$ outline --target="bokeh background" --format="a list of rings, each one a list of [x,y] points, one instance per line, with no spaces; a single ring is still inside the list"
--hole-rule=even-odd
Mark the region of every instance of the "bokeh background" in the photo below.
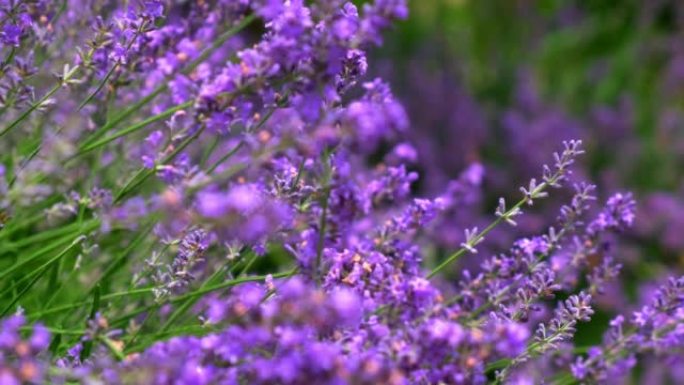
[[[459,224],[487,222],[499,196],[518,197],[518,187],[540,172],[541,164],[551,161],[551,154],[558,149],[562,140],[577,138],[584,140],[587,152],[575,169],[574,179],[597,183],[600,200],[617,191],[633,191],[639,206],[635,228],[620,239],[617,254],[624,266],[622,280],[605,293],[601,310],[594,321],[580,330],[578,344],[598,342],[612,312],[637,307],[654,285],[668,275],[681,273],[684,261],[684,0],[415,0],[411,2],[411,17],[387,35],[385,47],[376,53],[372,70],[391,80],[394,91],[406,106],[411,122],[411,136],[419,149],[414,168],[422,174],[415,192],[428,195],[441,193],[450,180],[466,176],[478,183],[482,194],[474,197],[469,208],[452,214],[437,242],[437,255],[461,243],[461,233],[454,230]],[[517,236],[534,234],[548,224],[563,196],[562,192],[548,202],[527,210],[528,214],[517,230]],[[503,252],[511,240],[510,228],[487,237],[486,252]],[[637,376],[657,375],[637,372]]]

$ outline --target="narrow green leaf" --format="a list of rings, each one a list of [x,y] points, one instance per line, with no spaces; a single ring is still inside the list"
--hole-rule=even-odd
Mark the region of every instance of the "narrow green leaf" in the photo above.
[[[31,282],[15,295],[11,302],[6,307],[0,315],[0,317],[6,315],[14,306],[45,274],[50,266],[70,252],[74,247],[79,246],[84,239],[82,235],[73,240],[71,244],[54,257],[39,267],[32,273],[14,283],[13,287],[17,287],[18,284],[34,276],[35,276]]]
[[[88,328],[88,321],[91,321],[95,319],[100,307],[101,299],[101,292],[100,287],[98,284],[93,291],[93,300],[91,309],[90,314],[86,323],[85,327]],[[88,340],[83,343],[83,348],[80,353],[80,357],[81,361],[85,360],[89,357],[92,350],[93,344],[93,340]]]
[[[119,138],[133,133],[149,125],[158,121],[163,120],[171,116],[178,111],[192,106],[194,102],[190,101],[172,107],[158,114],[133,125],[121,130],[110,136],[86,145],[82,147],[76,156],[79,156],[105,145]]]
[[[38,101],[34,103],[25,111],[18,117],[7,126],[4,130],[0,131],[0,138],[6,134],[11,130],[17,126],[25,119],[35,110],[43,104],[58,91],[61,87],[61,82],[56,85],[42,97]]]
[[[43,256],[51,251],[72,241],[72,238],[64,238],[60,240],[52,243],[38,250],[26,257],[21,259],[19,263],[14,264],[0,273],[0,279],[4,279],[12,273]]]
[[[62,339],[62,334],[60,333],[53,333],[53,336],[50,343],[48,350],[52,355],[57,355],[58,350]]]
[[[93,133],[90,138],[84,140],[84,145],[89,145],[98,139],[108,131],[115,127],[120,123],[138,111],[167,89],[167,85],[162,85],[131,106],[115,116],[115,117]]]
[[[126,184],[117,194],[114,199],[115,204],[121,201],[124,197],[143,183],[155,172],[151,169],[141,168]],[[205,126],[203,126],[178,146],[178,147],[161,162],[163,164],[167,164],[172,160],[203,132]]]
[[[103,285],[107,287],[109,278],[127,263],[129,255],[138,248],[141,243],[145,240],[147,235],[152,231],[154,225],[149,225],[141,231],[139,231],[137,235],[124,250],[115,257],[98,280],[97,285]]]

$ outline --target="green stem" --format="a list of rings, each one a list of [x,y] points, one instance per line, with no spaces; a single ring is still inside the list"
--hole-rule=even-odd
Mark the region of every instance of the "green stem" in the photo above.
[[[119,203],[125,196],[143,183],[154,173],[154,169],[141,168],[126,184],[117,194],[114,199],[114,204]],[[205,126],[203,126],[195,133],[189,137],[161,162],[162,164],[166,164],[172,160],[203,132]]]
[[[483,230],[467,241],[470,247],[463,246],[444,261],[432,270],[427,276],[428,279],[431,279],[447,266],[462,256],[468,250],[479,243],[486,235],[503,221],[511,217],[516,213],[518,213],[520,209],[526,202],[531,203],[531,199],[537,197],[541,197],[547,187],[554,185],[563,175],[567,170],[564,168],[559,168],[548,180],[541,183],[535,187],[533,191],[530,191],[530,197],[524,197],[504,213],[500,215]]]
[[[31,113],[42,105],[51,97],[63,86],[61,82],[51,89],[42,97],[38,101],[34,103],[25,111],[18,117],[7,126],[4,130],[0,131],[0,138],[6,134],[11,130],[20,124],[23,120],[27,118]]]
[[[109,143],[119,138],[135,132],[149,125],[158,121],[163,120],[171,116],[178,111],[192,106],[194,102],[192,100],[184,103],[174,106],[160,113],[119,131],[112,135],[84,146],[75,156],[79,156]]]
[[[236,146],[223,156],[220,159],[207,169],[206,174],[209,175],[217,168],[223,163],[237,153],[241,147],[245,144],[244,141],[240,141]]]
[[[108,131],[113,128],[121,122],[129,117],[146,105],[160,94],[166,90],[167,86],[165,85],[159,87],[147,95],[127,109],[118,114],[93,133],[90,138],[84,140],[84,147],[95,141]]]
[[[221,284],[201,289],[176,297],[170,298],[162,303],[174,303],[184,301],[185,299],[203,295],[210,292],[248,282],[260,282],[265,280],[266,276],[253,276],[245,277],[225,282]],[[91,302],[89,301],[81,301],[64,305],[44,310],[27,315],[28,319],[39,319],[47,315],[64,311],[76,308],[81,308]],[[149,294],[153,292],[154,287],[145,287],[136,289],[102,295],[100,300],[105,301],[125,297]],[[274,278],[282,278],[291,276],[295,270],[276,274],[272,274]],[[139,309],[135,314],[140,314],[156,304]]]
[[[86,97],[78,107],[77,111],[81,111],[97,94],[104,86],[113,74],[116,69],[120,66],[122,62],[121,58],[119,58],[106,75],[98,85],[95,91],[94,91]],[[128,44],[126,48],[126,53],[130,50],[132,46],[142,32],[146,25],[146,21],[143,21],[138,28],[136,33]]]
[[[75,247],[80,245],[84,238],[82,235],[73,240],[71,244],[61,252],[38,268],[35,272],[27,276],[26,278],[30,277],[31,275],[35,275],[35,278],[21,291],[14,297],[12,301],[8,304],[0,315],[0,317],[6,315],[14,306],[31,288],[44,274],[51,265],[58,260],[63,257]],[[23,279],[19,281],[23,281]]]
[[[491,231],[501,223],[504,219],[505,215],[509,215],[514,212],[518,210],[526,201],[526,199],[521,199],[520,201],[503,215],[497,218],[489,224],[486,228],[476,235],[473,239],[473,243],[476,243],[482,239]],[[458,259],[468,251],[467,247],[462,247],[452,254],[445,260],[431,271],[426,278],[431,279],[447,266]]]

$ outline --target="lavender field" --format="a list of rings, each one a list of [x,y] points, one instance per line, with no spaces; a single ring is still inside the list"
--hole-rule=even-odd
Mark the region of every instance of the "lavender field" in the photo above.
[[[684,1],[661,0],[0,0],[0,384],[227,385],[684,384]]]

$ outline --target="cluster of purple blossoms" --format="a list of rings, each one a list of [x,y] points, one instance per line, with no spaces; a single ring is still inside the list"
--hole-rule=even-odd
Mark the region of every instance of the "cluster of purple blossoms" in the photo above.
[[[518,238],[506,252],[488,254],[487,241],[492,231],[515,224],[532,205],[570,182],[576,158],[584,153],[581,140],[568,140],[541,174],[522,187],[516,204],[501,197],[489,223],[454,224],[452,216],[480,202],[479,192],[485,170],[475,162],[438,194],[420,198],[413,193],[422,174],[413,167],[421,152],[410,143],[408,116],[383,80],[363,78],[368,68],[366,50],[382,42],[381,33],[395,21],[407,17],[407,4],[400,0],[374,0],[359,7],[343,0],[227,0],[184,2],[155,0],[134,2],[68,1],[53,11],[51,2],[1,1],[3,66],[19,72],[26,48],[45,38],[44,23],[67,54],[54,53],[40,65],[41,69],[68,63],[52,88],[40,86],[23,73],[1,90],[0,151],[9,149],[27,134],[35,135],[37,145],[0,168],[0,208],[11,207],[16,214],[40,202],[39,218],[52,219],[31,225],[51,239],[55,222],[64,228],[66,250],[0,289],[8,296],[5,313],[20,303],[28,315],[5,318],[0,333],[0,384],[76,382],[90,384],[418,384],[546,383],[558,374],[605,382],[613,369],[633,366],[636,354],[681,349],[684,308],[681,279],[668,281],[655,296],[655,302],[635,313],[628,334],[620,316],[613,321],[604,346],[572,360],[549,362],[566,352],[580,322],[590,321],[596,300],[620,271],[621,263],[613,245],[618,235],[634,223],[635,203],[629,193],[614,194],[599,209],[593,206],[595,186],[579,182],[555,222],[542,233]],[[27,324],[56,313],[60,316],[44,320],[56,333],[45,356],[50,332],[37,324],[28,340],[20,335]],[[45,302],[22,301],[50,270]],[[4,277],[43,256],[40,250],[0,275]],[[456,269],[458,259],[469,254],[479,259],[472,267]],[[57,281],[68,278],[80,291],[73,297]],[[26,246],[7,233],[13,247],[0,252],[11,254]],[[451,252],[435,251],[434,244],[455,246]],[[120,269],[128,269],[125,279],[112,280]],[[86,329],[64,330],[73,321]]]
[[[637,355],[642,355],[648,353],[654,353],[672,365],[680,365],[682,361],[681,350],[684,345],[684,313],[681,308],[684,301],[684,278],[669,278],[656,292],[652,302],[644,306],[639,310],[634,312],[628,321],[622,314],[610,321],[610,327],[605,335],[603,344],[589,349],[585,356],[580,356],[570,365],[573,376],[581,381],[592,382],[607,382],[611,378],[615,379],[624,378],[637,363]]]
[[[48,362],[44,357],[50,340],[50,334],[45,327],[39,324],[32,327],[32,331],[27,338],[23,336],[23,331],[27,325],[26,319],[21,313],[6,318],[0,322],[0,383],[8,385],[16,385],[32,383],[40,383],[45,378]]]

